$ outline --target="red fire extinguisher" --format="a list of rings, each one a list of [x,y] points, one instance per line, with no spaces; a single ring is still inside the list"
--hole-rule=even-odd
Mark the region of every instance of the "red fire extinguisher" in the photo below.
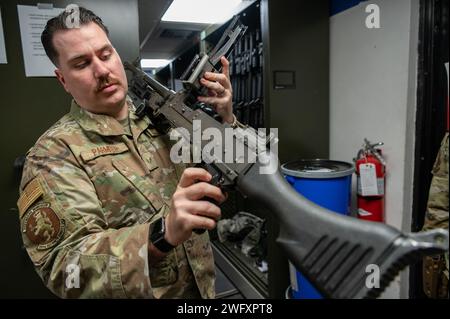
[[[364,139],[365,145],[358,153],[357,157],[355,160],[357,180],[357,217],[360,219],[379,222],[385,222],[385,182],[386,164],[384,159],[383,159],[381,150],[375,147],[383,145],[383,142],[372,144],[366,139]]]

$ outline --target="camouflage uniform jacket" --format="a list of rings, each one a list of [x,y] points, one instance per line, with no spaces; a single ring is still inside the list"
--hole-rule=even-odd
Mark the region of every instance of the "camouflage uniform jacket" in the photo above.
[[[212,252],[207,231],[202,236],[193,233],[192,237],[154,265],[148,265],[148,240],[152,222],[161,216],[167,214],[170,201],[183,168],[172,163],[169,156],[169,139],[167,135],[160,135],[152,126],[148,118],[138,119],[130,106],[128,135],[123,125],[111,117],[89,113],[72,101],[70,113],[66,115],[42,135],[28,154],[23,173],[18,204],[24,245],[39,275],[50,290],[60,297],[103,298],[133,298],[137,297],[156,298],[213,298],[215,273]]]
[[[438,228],[448,229],[449,215],[449,134],[447,131],[442,141],[440,149],[432,170],[433,177],[431,182],[424,225],[422,230],[428,230]]]
[[[427,230],[431,229],[440,228],[448,229],[449,213],[449,183],[448,179],[449,169],[449,133],[446,133],[442,141],[440,149],[435,161],[432,172],[433,176],[430,188],[424,227],[423,230]]]
[[[449,217],[449,133],[447,132],[444,137],[433,167],[432,173],[433,175],[430,187],[426,213],[423,230],[428,230],[438,228],[448,229]],[[425,293],[430,297],[448,298],[449,263],[448,258],[448,251],[441,260],[439,256],[424,257],[424,283]]]

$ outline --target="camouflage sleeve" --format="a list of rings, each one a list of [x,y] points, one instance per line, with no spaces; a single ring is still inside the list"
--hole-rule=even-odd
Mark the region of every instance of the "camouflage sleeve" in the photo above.
[[[448,177],[449,171],[449,136],[447,132],[442,141],[441,146],[432,171],[433,175],[430,187],[426,213],[424,226],[423,229],[425,230],[437,228],[444,228],[448,229],[449,211],[449,181]]]
[[[448,229],[449,211],[449,199],[448,197],[449,193],[448,174],[449,156],[448,152],[449,142],[448,132],[444,137],[433,167],[432,173],[433,175],[430,187],[426,213],[424,223],[423,230],[428,230],[438,228],[443,228]],[[441,255],[424,257],[423,264],[423,286],[425,294],[430,298],[448,298],[448,252],[443,256]]]
[[[117,229],[108,229],[101,206],[94,187],[86,173],[79,167],[74,156],[62,142],[52,138],[49,142],[37,144],[27,158],[23,174],[21,189],[21,196],[18,203],[19,208],[23,241],[29,255],[32,260],[39,275],[50,290],[58,296],[66,298],[105,298],[152,297],[148,266],[147,249],[149,225],[143,224]]]

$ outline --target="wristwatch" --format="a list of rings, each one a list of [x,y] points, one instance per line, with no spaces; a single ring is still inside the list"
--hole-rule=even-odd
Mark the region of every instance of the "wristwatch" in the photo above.
[[[166,253],[170,251],[175,247],[165,240],[164,236],[165,234],[165,221],[164,217],[161,217],[153,223],[153,225],[150,236],[150,240],[153,245],[159,250],[162,252]]]

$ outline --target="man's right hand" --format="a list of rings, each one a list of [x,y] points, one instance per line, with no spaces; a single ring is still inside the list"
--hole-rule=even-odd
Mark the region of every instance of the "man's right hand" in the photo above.
[[[193,229],[206,229],[210,230],[215,228],[217,220],[221,217],[221,211],[219,207],[203,198],[207,197],[212,199],[221,204],[226,198],[219,187],[207,183],[212,179],[212,175],[202,168],[186,168],[183,173],[176,190],[172,197],[172,202],[170,211],[166,219],[166,232],[165,239],[172,245],[177,246],[190,238]]]

